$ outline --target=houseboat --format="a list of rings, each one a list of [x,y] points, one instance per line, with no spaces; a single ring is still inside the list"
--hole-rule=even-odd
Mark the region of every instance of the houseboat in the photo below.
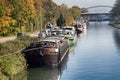
[[[73,26],[67,26],[63,27],[64,32],[69,31],[73,34],[75,33],[75,27]]]
[[[72,33],[70,30],[66,30],[64,34],[65,39],[69,40],[68,41],[70,47],[71,46],[75,44],[77,39],[77,34],[76,33]]]
[[[77,33],[79,33],[83,32],[84,28],[82,23],[75,23],[74,26]]]
[[[88,28],[87,27],[86,23],[85,22],[82,24],[84,29]]]
[[[75,31],[75,28],[71,26],[67,27],[64,27],[64,37],[68,40],[69,46],[73,45],[76,41],[77,37],[77,35]]]
[[[54,68],[58,66],[62,61],[68,52],[69,50],[69,46],[67,40],[63,39],[62,39],[59,37],[49,37],[47,38],[43,39],[45,40],[39,40],[41,41],[34,42],[24,51],[22,52],[25,52],[25,58],[27,59],[28,65],[39,65],[44,64],[52,68]]]

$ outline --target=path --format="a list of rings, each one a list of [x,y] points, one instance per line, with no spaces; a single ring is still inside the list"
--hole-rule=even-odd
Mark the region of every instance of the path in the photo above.
[[[0,43],[4,43],[4,42],[13,40],[17,37],[15,36],[13,37],[8,37],[0,38]],[[37,37],[39,32],[35,32],[35,33],[28,34],[28,33],[26,34],[32,37]]]

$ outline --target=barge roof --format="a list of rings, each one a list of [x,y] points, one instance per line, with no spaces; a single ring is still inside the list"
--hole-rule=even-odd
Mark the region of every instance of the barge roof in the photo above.
[[[61,39],[58,37],[47,37],[49,38],[45,38],[45,39],[41,41],[52,42],[57,42],[58,43]]]

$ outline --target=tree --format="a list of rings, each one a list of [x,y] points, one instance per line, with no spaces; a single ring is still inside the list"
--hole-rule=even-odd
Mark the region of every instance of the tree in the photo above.
[[[116,1],[112,10],[110,11],[113,12],[113,16],[118,18],[119,20],[120,18],[120,0],[116,0]]]
[[[68,7],[64,4],[63,4],[59,6],[60,10],[60,12],[64,15],[65,21],[65,25],[70,26],[68,25],[72,25],[74,21],[74,17],[73,16],[70,12]]]
[[[60,16],[57,21],[57,26],[61,27],[65,26],[65,19],[62,13],[60,13]]]
[[[44,14],[44,25],[48,22],[55,23],[55,21],[56,21],[58,17],[59,12],[58,8],[59,9],[56,3],[55,3],[51,0],[43,0],[42,3],[43,6],[42,7],[44,12],[43,16]]]
[[[36,11],[34,7],[34,1],[32,0],[10,0],[12,5],[14,8],[12,14],[12,16],[17,22],[16,26],[19,26],[21,30],[22,25],[23,26],[26,28],[31,28],[30,25],[31,27],[33,23],[32,22],[32,21],[34,18],[36,14]]]
[[[9,0],[0,0],[0,36],[5,36],[12,32],[13,34],[15,31],[15,27],[14,26],[16,22],[16,20],[14,20],[11,16],[12,8],[10,3]]]
[[[79,7],[77,6],[73,6],[73,7],[69,9],[69,10],[72,15],[74,19],[79,18],[80,18],[81,12]]]
[[[81,8],[81,13],[89,13],[89,10],[86,8]]]

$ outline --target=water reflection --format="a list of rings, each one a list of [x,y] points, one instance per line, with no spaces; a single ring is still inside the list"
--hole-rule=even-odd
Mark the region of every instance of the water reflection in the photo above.
[[[69,53],[68,54],[72,52],[74,53],[74,50],[77,44],[77,39],[73,45],[69,47]]]
[[[68,54],[67,54],[60,65],[59,64],[58,68],[54,69],[50,69],[44,66],[40,68],[32,68],[28,70],[29,74],[28,75],[28,80],[60,80],[61,75],[63,74],[63,70],[67,69],[67,66],[68,56],[69,58]]]
[[[85,30],[81,33],[77,35],[78,40],[79,39],[87,35],[87,29],[83,29]]]
[[[58,70],[60,77],[58,80],[60,80],[61,76],[63,73],[63,71],[67,69],[67,64],[69,56],[69,52],[65,57],[61,64],[58,66]]]
[[[52,70],[48,68],[39,68],[29,69],[28,72],[29,70],[28,80],[120,80],[120,67],[119,69],[120,63],[120,56],[118,55],[120,52],[120,30],[112,28],[112,27],[108,25],[108,22],[98,22],[94,23],[90,23],[89,27],[88,27],[86,32],[83,33],[78,35],[77,44],[74,48],[73,46],[71,50],[69,53],[58,68]]]
[[[57,69],[52,70],[47,68],[33,68],[29,70],[28,80],[57,80],[59,76],[58,71]]]
[[[118,29],[114,29],[114,40],[116,44],[116,46],[119,52],[120,52],[120,30]]]
[[[95,23],[90,23],[90,27],[89,25],[87,32],[87,35],[81,37],[81,35],[78,39],[77,45],[75,49],[75,55],[71,55],[70,53],[69,58],[67,68],[62,75],[61,80],[120,80],[120,67],[119,69],[120,61],[120,56],[117,56],[119,55],[115,53],[120,53],[116,51],[116,48],[114,40],[113,28],[108,25],[108,22],[97,22]]]

